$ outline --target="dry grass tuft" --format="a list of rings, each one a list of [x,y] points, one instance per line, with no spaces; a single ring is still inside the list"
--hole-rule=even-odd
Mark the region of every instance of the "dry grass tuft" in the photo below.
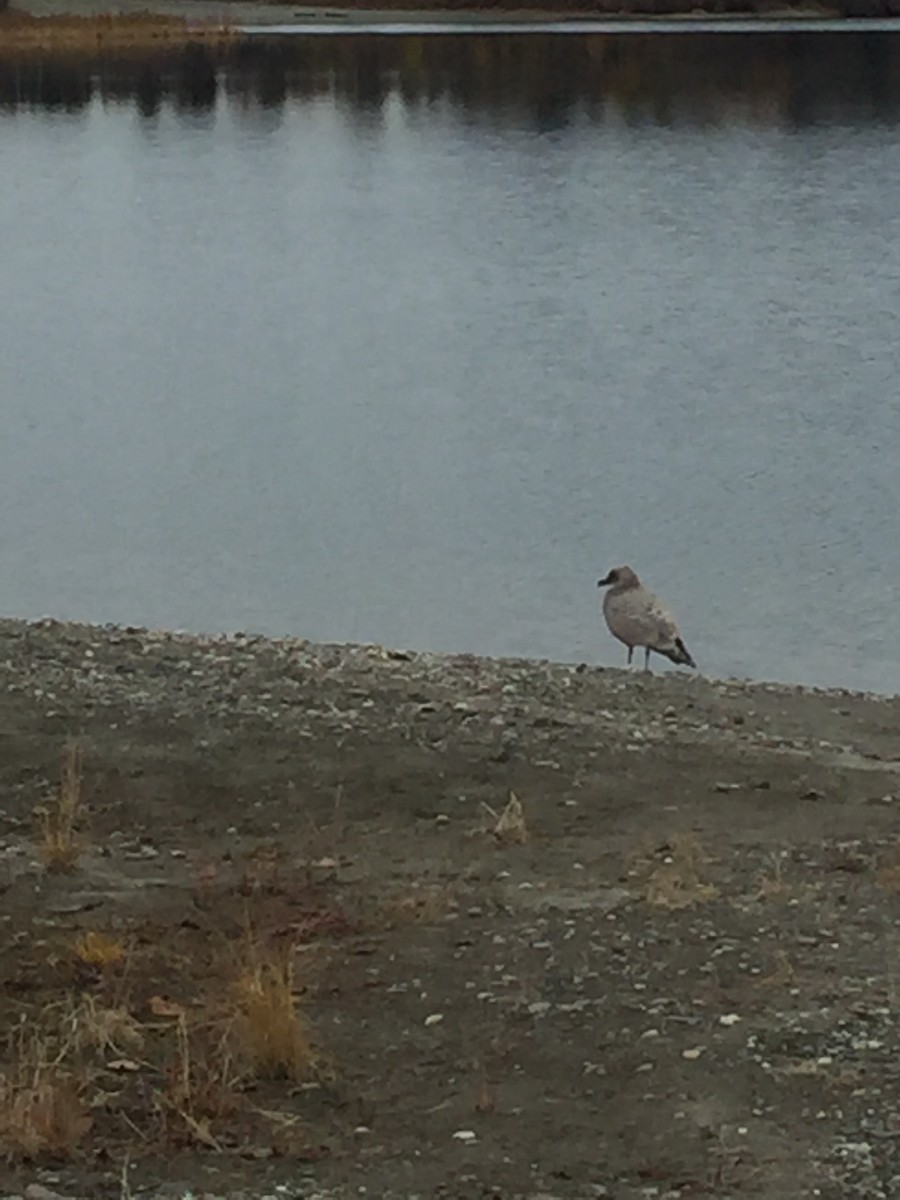
[[[514,792],[510,792],[509,800],[499,816],[494,829],[495,836],[501,841],[516,844],[523,844],[528,841],[529,833],[522,804]]]
[[[82,812],[82,752],[78,743],[70,743],[66,748],[58,795],[52,803],[34,810],[40,821],[40,855],[48,872],[64,872],[73,869],[84,848],[84,843],[76,832]]]
[[[883,890],[889,894],[895,894],[900,891],[900,862],[880,867],[877,872],[876,878],[879,885]]]
[[[888,894],[895,894],[900,891],[900,850],[894,848],[880,861],[876,874],[876,879],[879,886]]]
[[[63,1016],[63,1024],[67,1024],[69,1029],[69,1039],[72,1049],[78,1053],[93,1050],[105,1055],[111,1054],[118,1057],[141,1050],[145,1040],[142,1027],[126,1008],[119,1006],[105,1006],[91,995],[85,995],[79,1001],[72,1003]]]
[[[496,1107],[496,1094],[495,1089],[489,1080],[486,1072],[482,1069],[480,1076],[474,1108],[477,1113],[492,1113]]]
[[[135,1072],[148,1065],[131,1057],[145,1048],[145,1030],[125,1007],[104,1005],[97,997],[72,995],[41,1009],[24,1012],[7,1040],[5,1059],[9,1065],[0,1075],[0,1155],[10,1160],[30,1160],[40,1156],[67,1158],[75,1157],[94,1125],[92,1110],[103,1105],[100,1082],[108,1070]]]
[[[104,970],[121,963],[126,958],[126,948],[121,942],[104,934],[93,931],[87,931],[75,944],[75,953],[79,960],[87,965]]]
[[[410,889],[382,898],[377,905],[384,924],[392,928],[400,925],[417,923],[424,924],[438,923],[446,918],[451,911],[458,907],[458,902],[454,893],[445,885],[422,886],[415,883]]]
[[[246,940],[246,955],[233,986],[234,1014],[231,1031],[238,1057],[256,1077],[285,1078],[297,1081],[308,1077],[315,1069],[315,1056],[304,1019],[297,1009],[293,966],[288,953],[277,956],[264,952],[249,934]]]
[[[72,1157],[92,1126],[85,1095],[86,1080],[77,1078],[64,1064],[68,1048],[66,1044],[59,1046],[41,1030],[26,1030],[24,1024],[19,1031],[14,1048],[12,1066],[0,1078],[0,1152],[11,1160],[31,1159],[44,1153],[59,1158]]]
[[[652,869],[645,882],[644,896],[648,903],[657,907],[672,909],[680,909],[711,901],[718,896],[718,889],[703,879],[705,865],[710,861],[697,838],[692,834],[679,833],[673,836],[669,844],[669,851],[662,864]]]
[[[248,896],[263,894],[277,894],[283,890],[282,870],[286,857],[284,847],[275,840],[262,842],[244,856],[241,868],[241,873],[237,888],[238,894]]]
[[[759,988],[770,987],[781,987],[791,985],[795,979],[795,969],[787,952],[782,949],[777,949],[774,954],[775,966],[773,971],[768,975],[758,978],[755,982],[755,987]]]
[[[473,829],[472,836],[479,838],[487,834],[509,846],[523,846],[529,839],[528,825],[521,800],[517,797],[515,792],[510,792],[504,808],[498,812],[482,799],[481,807],[491,819],[491,824],[484,824],[478,829]]]
[[[769,858],[770,871],[761,871],[756,878],[756,891],[755,898],[761,901],[783,900],[789,898],[792,892],[790,885],[785,880],[783,874],[783,857],[781,853],[775,851]]]
[[[233,1116],[241,1105],[237,1090],[239,1080],[224,1036],[211,1046],[201,1035],[201,1030],[189,1026],[187,1017],[183,1014],[178,1019],[176,1027],[176,1055],[165,1075],[164,1087],[157,1097],[157,1104],[164,1117],[176,1116],[189,1141],[221,1152],[222,1146],[212,1129],[212,1120]]]

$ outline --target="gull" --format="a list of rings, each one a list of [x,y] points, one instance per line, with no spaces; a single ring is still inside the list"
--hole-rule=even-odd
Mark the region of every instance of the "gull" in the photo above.
[[[612,569],[605,578],[598,581],[598,587],[608,587],[603,603],[604,614],[610,633],[628,647],[627,664],[631,665],[634,646],[643,646],[645,653],[645,670],[649,670],[649,658],[652,651],[664,656],[677,664],[696,668],[696,664],[681,637],[673,614],[656,596],[645,588],[634,571],[628,565]]]

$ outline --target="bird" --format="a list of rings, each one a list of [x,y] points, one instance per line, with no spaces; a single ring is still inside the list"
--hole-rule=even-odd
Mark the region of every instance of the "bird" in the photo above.
[[[696,663],[687,648],[672,613],[655,595],[645,588],[632,568],[622,566],[613,569],[602,579],[598,580],[598,587],[608,587],[603,602],[604,615],[610,632],[628,648],[627,664],[631,665],[634,646],[643,646],[645,653],[645,670],[649,670],[650,653],[655,652],[669,659],[676,664],[696,668]]]

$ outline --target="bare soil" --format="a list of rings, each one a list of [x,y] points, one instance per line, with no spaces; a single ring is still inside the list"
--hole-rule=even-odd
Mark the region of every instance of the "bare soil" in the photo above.
[[[897,955],[900,908],[900,700],[591,667],[447,657],[239,636],[229,639],[0,621],[0,1020],[11,1033],[2,1068],[12,1079],[24,1037],[77,1007],[125,1013],[134,1024],[71,1062],[72,1109],[85,1117],[55,1153],[10,1151],[0,1191],[48,1185],[67,1196],[165,1195],[503,1198],[709,1197],[867,1199],[900,1195],[900,1047]],[[300,1083],[218,1070],[216,1031],[248,939],[292,958],[298,1005],[316,1043],[316,1066]],[[68,738],[84,748],[82,852],[70,873],[49,873],[41,860],[35,806],[52,806]],[[172,1068],[180,1064],[175,1012],[193,1037],[190,1096],[173,1102]],[[83,952],[85,934],[128,948],[122,960],[98,966]],[[495,831],[512,792],[521,802],[527,831]]]

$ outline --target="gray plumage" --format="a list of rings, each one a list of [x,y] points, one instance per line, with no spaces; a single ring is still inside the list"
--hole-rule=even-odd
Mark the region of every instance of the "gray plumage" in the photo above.
[[[635,572],[629,567],[625,566],[612,569],[605,578],[598,581],[598,586],[608,588],[603,601],[604,614],[610,633],[628,647],[628,664],[631,664],[634,647],[641,646],[645,651],[645,669],[649,669],[649,656],[652,651],[666,657],[676,664],[697,667],[683,640],[673,614],[657,597],[643,586]]]

